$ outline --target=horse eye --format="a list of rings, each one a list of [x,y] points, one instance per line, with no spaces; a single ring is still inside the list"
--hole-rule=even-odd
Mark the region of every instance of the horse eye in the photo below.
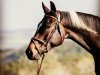
[[[52,19],[48,19],[47,21],[48,23],[52,23],[54,21]]]
[[[50,18],[50,19],[47,20],[47,26],[46,27],[48,28],[53,26],[53,22],[54,23],[56,22],[54,20]]]

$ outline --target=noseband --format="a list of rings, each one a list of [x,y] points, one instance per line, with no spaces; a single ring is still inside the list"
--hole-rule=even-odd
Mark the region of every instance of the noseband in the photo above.
[[[53,18],[54,20],[56,20],[56,25],[54,26],[54,29],[50,32],[50,34],[48,35],[47,40],[46,42],[43,41],[39,39],[34,37],[31,39],[35,46],[36,49],[38,53],[40,56],[48,52],[49,50],[48,50],[47,46],[50,41],[50,40],[53,34],[57,28],[60,28],[58,26],[62,24],[60,23],[60,15],[59,16],[58,19],[53,16],[50,16],[50,15],[45,15],[47,17]],[[38,48],[37,45],[35,44],[35,41],[42,43],[43,45]],[[41,50],[42,47],[44,46],[45,48],[44,50]],[[61,32],[59,32],[61,36]],[[58,29],[58,30],[60,30]],[[34,40],[36,40],[34,41]],[[62,37],[61,37],[62,38]]]

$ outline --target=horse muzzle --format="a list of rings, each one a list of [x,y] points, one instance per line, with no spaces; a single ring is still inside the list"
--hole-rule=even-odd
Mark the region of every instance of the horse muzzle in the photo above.
[[[40,59],[40,55],[38,53],[34,54],[32,51],[32,50],[27,49],[25,53],[26,53],[28,59],[31,60],[39,60]]]

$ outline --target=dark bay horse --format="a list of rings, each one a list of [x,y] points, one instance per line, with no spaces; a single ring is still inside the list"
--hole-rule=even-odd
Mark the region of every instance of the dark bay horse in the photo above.
[[[100,71],[100,65],[99,67],[100,63],[100,17],[89,14],[78,12],[68,12],[56,10],[55,4],[52,2],[50,2],[51,10],[49,9],[42,3],[42,6],[45,14],[43,19],[42,20],[38,25],[37,30],[34,36],[31,40],[31,41],[26,51],[26,53],[27,57],[31,60],[38,60],[43,55],[49,51],[53,48],[58,46],[62,44],[64,42],[65,36],[67,39],[71,39],[80,45],[84,48],[90,53],[91,53],[94,59],[95,63],[95,71],[96,75],[100,75],[99,69]]]

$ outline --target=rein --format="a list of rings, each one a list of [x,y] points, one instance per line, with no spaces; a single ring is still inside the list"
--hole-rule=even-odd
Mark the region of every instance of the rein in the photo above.
[[[40,62],[40,66],[39,63],[38,59],[37,61],[38,66],[37,75],[41,74],[40,73],[41,68],[45,55],[45,53],[49,52],[48,48],[47,47],[48,44],[53,34],[57,28],[58,27],[59,34],[61,35],[60,28],[57,26],[61,25],[60,21],[60,17],[59,15],[58,19],[53,16],[47,15],[44,16],[50,17],[56,20],[57,23],[54,28],[50,33],[47,38],[47,41],[45,42],[41,40],[39,40],[39,39],[34,37],[31,39],[34,44],[37,51],[40,57],[42,56],[42,58]],[[43,43],[43,45],[38,48],[34,41],[34,40],[39,42],[42,43]],[[41,50],[41,47],[44,46],[46,48],[43,50]]]
[[[37,60],[38,67],[37,74],[38,75],[40,74],[41,67],[44,59],[45,55],[43,55],[39,66],[39,61]]]

